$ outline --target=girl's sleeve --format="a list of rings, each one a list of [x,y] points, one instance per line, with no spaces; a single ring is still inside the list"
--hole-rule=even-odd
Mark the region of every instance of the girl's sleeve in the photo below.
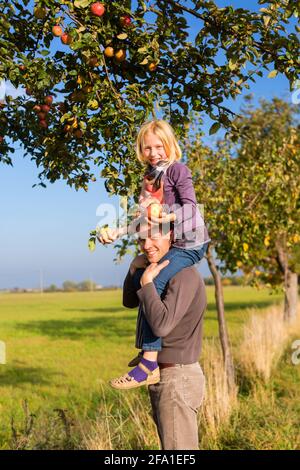
[[[193,184],[191,172],[188,167],[184,164],[179,163],[172,168],[172,172],[170,172],[170,178],[175,187],[180,200],[180,204],[175,205],[170,208],[171,211],[176,214],[176,219],[175,224],[180,224],[188,220],[195,218],[197,211],[197,205],[194,187]]]

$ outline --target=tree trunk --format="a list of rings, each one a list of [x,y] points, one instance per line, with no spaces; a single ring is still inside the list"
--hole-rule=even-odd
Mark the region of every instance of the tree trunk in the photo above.
[[[229,343],[229,338],[225,318],[224,304],[223,291],[223,287],[221,281],[221,276],[219,271],[214,261],[213,256],[211,252],[211,248],[209,245],[206,256],[208,262],[209,268],[213,277],[215,285],[215,297],[217,310],[219,329],[219,336],[221,344],[223,356],[223,359],[227,376],[228,385],[230,390],[232,390],[236,387],[234,365]]]
[[[285,277],[286,278],[285,283],[285,290],[284,313],[284,320],[291,322],[295,320],[297,316],[298,294],[298,274],[293,272],[288,268]]]
[[[284,291],[285,295],[284,304],[284,320],[288,322],[292,322],[296,319],[297,315],[298,297],[298,274],[291,270],[288,264],[288,255],[281,242],[278,240],[276,244],[277,252],[277,257],[280,268],[284,275]]]

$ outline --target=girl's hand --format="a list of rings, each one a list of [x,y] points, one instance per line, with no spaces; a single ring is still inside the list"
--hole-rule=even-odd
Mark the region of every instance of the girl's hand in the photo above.
[[[102,228],[100,231],[99,235],[97,235],[97,238],[100,243],[104,245],[109,244],[115,241],[119,236],[119,230],[117,229],[111,229],[108,227],[106,228]]]
[[[159,217],[151,216],[151,218],[150,220],[147,216],[147,221],[148,223],[157,224],[163,224],[173,222],[176,220],[176,214],[174,213],[170,213],[168,214],[164,212],[162,212],[161,217]]]
[[[133,260],[130,265],[130,273],[133,275],[136,270],[136,269],[145,268],[149,265],[149,262],[145,254],[139,254],[141,255],[137,255]]]
[[[166,260],[159,264],[157,263],[151,263],[147,268],[143,274],[141,278],[140,283],[142,287],[147,284],[153,281],[154,278],[158,275],[160,271],[166,267],[169,264],[170,260]]]

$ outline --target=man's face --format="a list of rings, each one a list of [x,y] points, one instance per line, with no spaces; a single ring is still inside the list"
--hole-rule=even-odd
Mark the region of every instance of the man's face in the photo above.
[[[161,233],[161,231],[151,232],[150,231],[144,232],[146,231],[140,233],[139,244],[142,250],[146,255],[150,263],[156,263],[169,251],[171,244],[171,230],[165,234]]]

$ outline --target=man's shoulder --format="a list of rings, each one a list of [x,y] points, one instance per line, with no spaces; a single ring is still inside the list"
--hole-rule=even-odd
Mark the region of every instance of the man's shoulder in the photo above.
[[[185,268],[180,271],[174,276],[173,276],[172,280],[179,283],[183,283],[187,284],[190,283],[197,286],[202,285],[204,286],[204,282],[202,277],[198,270],[197,270],[195,266],[191,266]]]

